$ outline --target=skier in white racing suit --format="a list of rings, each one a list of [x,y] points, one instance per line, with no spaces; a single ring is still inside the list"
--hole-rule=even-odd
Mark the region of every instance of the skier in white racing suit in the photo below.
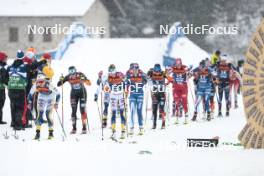
[[[49,79],[42,74],[39,74],[35,83],[32,87],[28,96],[28,107],[32,107],[33,97],[34,93],[38,92],[37,105],[38,112],[36,122],[36,134],[35,138],[37,141],[40,137],[41,126],[43,122],[43,117],[45,113],[48,123],[49,131],[49,135],[48,139],[52,139],[53,137],[53,120],[52,116],[53,108],[57,109],[58,108],[58,104],[60,100],[60,94],[58,90],[52,85],[50,79]]]

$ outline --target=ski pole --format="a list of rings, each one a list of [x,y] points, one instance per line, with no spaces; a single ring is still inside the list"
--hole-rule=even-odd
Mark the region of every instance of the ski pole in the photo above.
[[[103,119],[102,110],[101,112],[99,106],[98,101],[96,101],[97,105],[98,113],[100,117],[101,124],[102,136],[102,140],[104,140],[103,128],[103,124],[102,121],[103,123]],[[101,103],[102,101],[102,97],[101,98]],[[102,96],[102,92],[101,95]]]
[[[64,128],[59,114],[57,110],[58,109],[55,109],[58,119],[62,129],[63,133],[66,139],[67,136]]]
[[[189,79],[187,82],[187,86],[188,86],[190,93],[191,91],[191,96],[194,104],[195,106],[195,99],[192,91],[190,86]]]
[[[167,92],[167,96],[166,107],[167,105],[166,110],[166,115],[167,117],[166,118],[169,124],[170,120],[169,120],[170,106],[170,102],[169,104],[170,100],[170,87],[168,88],[169,90]]]
[[[83,96],[85,103],[85,111],[86,109],[86,105],[87,95],[85,89],[84,80],[82,80],[82,86],[81,84],[83,95]],[[87,112],[86,113],[86,119],[88,132],[90,133],[89,122]]]
[[[217,99],[218,106],[220,104],[219,95],[218,87],[217,85],[215,93],[216,92],[215,94]]]
[[[147,91],[146,99],[146,103],[145,114],[145,123],[144,123],[146,127],[147,121],[148,107],[149,91]]]
[[[188,86],[190,93],[191,91],[191,96],[193,101],[194,109],[195,112],[196,110],[196,103],[197,105],[197,106],[199,106],[199,101],[197,96],[196,101],[195,99],[192,91],[190,86],[189,79],[187,82],[187,86]],[[199,116],[200,116],[198,112],[196,113],[198,113],[198,118],[201,118]],[[197,112],[198,111],[198,107],[197,107]]]
[[[102,140],[104,139],[104,135],[103,128],[104,130],[103,123],[103,92],[102,91],[104,90],[101,90],[101,121],[102,135]],[[107,120],[107,119],[106,118],[106,120]]]
[[[124,91],[124,103],[125,113],[125,117],[126,129],[127,137],[129,137],[128,130],[128,124],[127,111],[127,101],[126,103],[127,99]]]
[[[62,117],[62,125],[64,128],[64,95],[63,91],[64,93],[63,88],[63,80],[61,80],[62,85],[61,85],[62,99],[62,104],[61,108],[62,112],[61,115],[62,113],[61,119]],[[61,74],[61,77],[63,77],[63,74]]]
[[[87,112],[86,115],[87,127],[90,134],[89,121],[87,116]],[[85,92],[85,87],[83,87],[83,94],[86,101],[87,97],[87,96]],[[84,86],[84,85],[83,84],[83,86]],[[86,107],[85,108],[86,110]]]

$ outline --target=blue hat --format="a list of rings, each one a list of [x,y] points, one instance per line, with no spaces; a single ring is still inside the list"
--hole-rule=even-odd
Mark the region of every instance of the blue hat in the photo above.
[[[18,50],[17,53],[17,59],[23,59],[24,57],[24,52],[20,50]]]
[[[153,69],[154,69],[155,72],[160,72],[161,71],[161,67],[160,64],[155,64]]]

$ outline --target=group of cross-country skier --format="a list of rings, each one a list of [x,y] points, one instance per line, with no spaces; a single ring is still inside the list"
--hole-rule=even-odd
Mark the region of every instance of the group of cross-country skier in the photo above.
[[[114,64],[109,65],[107,73],[99,72],[96,84],[97,90],[94,95],[94,101],[97,102],[102,128],[107,128],[109,119],[112,133],[111,137],[115,138],[117,127],[117,117],[120,117],[121,123],[121,139],[125,138],[126,134],[133,135],[136,127],[138,127],[138,134],[143,135],[145,125],[147,118],[152,119],[152,129],[156,129],[158,124],[158,120],[161,119],[161,129],[165,129],[166,125],[166,118],[169,116],[176,117],[175,123],[179,123],[179,118],[183,117],[186,125],[188,120],[197,121],[200,108],[205,119],[209,121],[213,118],[215,113],[219,117],[223,117],[223,110],[225,110],[225,116],[229,116],[231,107],[238,108],[238,95],[241,85],[241,74],[239,68],[234,65],[228,55],[222,54],[217,50],[212,56],[201,61],[197,67],[184,65],[184,61],[180,58],[175,58],[173,64],[164,68],[158,63],[145,72],[140,67],[140,63],[131,63],[128,70],[124,73],[118,70]],[[10,99],[11,115],[11,127],[15,130],[23,130],[28,127],[32,127],[29,121],[34,120],[36,128],[36,134],[34,139],[40,139],[41,127],[43,123],[47,123],[49,128],[49,139],[53,138],[54,123],[52,113],[55,108],[56,113],[61,99],[60,91],[56,88],[67,82],[71,85],[70,100],[72,111],[71,115],[72,125],[71,134],[77,133],[77,115],[78,103],[81,112],[82,134],[86,134],[88,123],[86,104],[87,102],[87,93],[85,85],[91,86],[91,81],[86,77],[84,73],[77,71],[76,66],[69,66],[67,76],[61,76],[56,85],[53,84],[52,79],[54,72],[51,64],[52,56],[48,53],[43,54],[38,60],[36,57],[36,53],[35,49],[31,47],[26,52],[19,50],[17,56],[13,63],[7,66],[7,56],[4,52],[0,52],[0,124],[6,124],[3,118],[3,108],[5,101],[5,89],[8,88],[8,95]],[[194,107],[194,112],[190,112],[189,105],[192,103]],[[173,100],[171,105],[169,102],[169,96],[171,93]],[[152,112],[152,116],[147,117],[149,108]],[[148,99],[151,98],[151,108],[148,107]],[[172,113],[168,110],[172,107]],[[146,112],[143,116],[144,109]],[[216,110],[216,102],[218,105]]]

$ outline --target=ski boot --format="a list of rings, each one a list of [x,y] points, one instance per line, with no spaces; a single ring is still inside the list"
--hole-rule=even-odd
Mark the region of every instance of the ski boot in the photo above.
[[[239,108],[238,107],[238,104],[236,100],[235,102],[235,109]]]
[[[69,133],[72,134],[76,134],[77,129],[76,128],[76,124],[73,124],[73,127],[71,132]]]
[[[186,111],[185,116],[184,124],[188,124],[187,118],[188,120],[188,111],[187,113]]]
[[[73,128],[70,133],[71,134],[76,134],[76,132],[77,130]]]
[[[50,140],[54,138],[53,131],[54,130],[49,130],[49,134],[48,139]]]
[[[223,112],[219,111],[218,115],[219,119],[221,117],[223,117],[222,113]]]
[[[102,123],[102,127],[105,128],[107,127],[107,118],[103,118]]]
[[[1,121],[0,120],[0,125],[4,125],[8,123],[7,122]]]
[[[36,134],[34,138],[34,140],[39,140],[40,138],[40,130],[36,130]]]
[[[134,135],[134,128],[132,128],[134,127],[130,128],[129,135]]]
[[[112,133],[110,138],[114,141],[117,141],[116,136],[116,130],[114,129],[112,129]]]
[[[162,124],[161,129],[165,129],[166,124],[165,126],[165,120],[162,120]]]
[[[175,125],[179,124],[179,117],[177,115],[176,118]]]
[[[171,116],[171,117],[175,117],[176,115],[176,111],[174,109]]]
[[[182,116],[183,118],[183,108],[181,106],[179,114],[180,119]]]
[[[194,112],[194,114],[192,120],[192,121],[196,121],[197,117],[197,112]]]
[[[143,127],[140,127],[139,130],[139,135],[142,136],[144,132],[144,131]]]
[[[206,120],[209,121],[211,121],[211,116],[210,112],[207,112],[207,116]]]
[[[157,123],[153,123],[152,129],[155,130],[157,125],[155,124]]]
[[[115,138],[116,136],[116,130],[112,130],[112,133],[111,138]]]
[[[121,133],[120,139],[125,139],[125,130],[122,130]]]
[[[229,110],[227,110],[226,113],[226,117],[229,117]]]
[[[81,134],[87,134],[87,130],[86,125],[83,125],[82,131]]]
[[[207,112],[203,111],[203,115],[202,119],[205,120],[206,120],[206,113]]]
[[[211,119],[214,119],[214,111],[211,111],[211,115],[210,113],[211,116]]]

